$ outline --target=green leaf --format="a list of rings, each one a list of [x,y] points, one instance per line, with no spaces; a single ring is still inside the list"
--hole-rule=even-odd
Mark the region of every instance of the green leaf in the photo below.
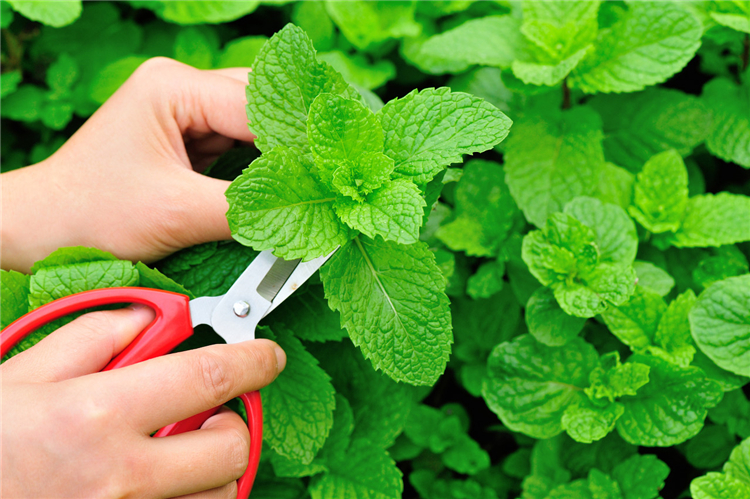
[[[160,289],[186,295],[192,299],[196,297],[191,292],[175,281],[161,273],[159,270],[150,268],[142,262],[138,262],[135,267],[138,272],[139,278],[138,286],[142,287]]]
[[[108,252],[94,248],[80,246],[60,248],[54,251],[44,259],[36,262],[32,265],[30,270],[32,274],[37,272],[43,268],[67,265],[79,263],[100,261],[105,260],[118,260],[115,256]]]
[[[318,183],[309,170],[310,166],[303,164],[304,159],[295,150],[285,147],[279,147],[254,161],[227,189],[226,196],[230,207],[226,215],[234,238],[243,244],[250,246],[258,251],[273,250],[276,256],[287,259],[301,258],[308,260],[327,254],[338,246],[346,243],[349,238],[349,231],[339,220],[332,206],[336,196]]]
[[[326,8],[331,18],[339,28],[344,36],[358,49],[364,50],[392,38],[399,38],[419,35],[421,28],[420,24],[415,21],[414,16],[417,2],[409,1],[395,1],[349,2],[327,1]]]
[[[0,330],[5,328],[14,321],[27,313],[29,309],[29,302],[28,298],[29,292],[30,280],[29,276],[12,270],[8,271],[0,269]]]
[[[214,60],[217,56],[219,42],[218,37],[214,36],[212,31],[207,31],[201,27],[191,27],[182,28],[177,34],[174,44],[174,58],[179,61],[199,69],[211,69],[214,64]]]
[[[320,361],[322,366],[331,377],[337,393],[344,395],[351,405],[354,422],[353,439],[363,438],[383,448],[390,446],[403,430],[410,411],[414,404],[412,387],[403,383],[397,383],[385,374],[375,371],[372,366],[348,340],[338,342],[318,343],[310,346],[310,350]]]
[[[386,240],[404,244],[411,244],[417,242],[424,212],[425,202],[418,187],[412,182],[406,179],[397,179],[371,193],[361,202],[345,198],[339,198],[334,205],[335,212],[346,224],[372,238],[378,235]]]
[[[750,272],[750,267],[744,254],[735,246],[722,246],[716,250],[717,254],[707,258],[702,259],[692,273],[693,281],[699,286],[705,288],[714,283],[730,277],[742,275]]]
[[[551,289],[544,287],[539,287],[531,297],[526,305],[525,318],[529,331],[537,341],[549,346],[561,346],[578,336],[587,319],[569,315],[562,310],[558,304]]]
[[[468,279],[466,293],[474,299],[487,298],[502,290],[504,283],[503,277],[505,273],[505,262],[501,260],[494,260],[482,264],[477,270],[477,272]]]
[[[247,112],[250,129],[257,137],[254,143],[264,154],[278,146],[294,147],[305,150],[307,143],[307,117],[309,108],[315,98],[322,93],[341,95],[350,99],[358,99],[358,94],[328,64],[317,61],[312,43],[304,32],[296,26],[289,24],[279,31],[263,46],[253,65],[253,70],[248,76],[247,95],[248,99]],[[280,73],[278,68],[285,68]]]
[[[656,87],[652,87],[638,93],[629,95],[599,95],[587,103],[596,110],[602,118],[604,134],[604,151],[607,159],[636,173],[650,157],[668,149],[674,149],[685,157],[705,139],[711,126],[711,116],[703,102],[696,97],[676,90]]]
[[[322,447],[334,422],[335,392],[328,375],[318,366],[318,362],[287,329],[276,327],[275,332],[275,339],[287,354],[287,366],[274,382],[261,390],[264,409],[264,440],[279,454],[294,461],[309,465],[317,453]]]
[[[377,89],[396,76],[396,69],[392,62],[385,60],[379,60],[375,63],[371,63],[362,55],[356,55],[352,56],[338,50],[327,52],[322,52],[317,54],[318,59],[331,65],[334,69],[340,73],[347,82],[358,87],[370,90]]]
[[[182,250],[163,260],[158,263],[159,268],[165,275],[178,282],[197,296],[216,296],[226,293],[236,280],[258,254],[258,252],[233,241],[207,243]]]
[[[353,441],[345,453],[337,453],[328,459],[329,472],[313,477],[310,484],[309,493],[313,499],[335,499],[341,497],[365,497],[373,499],[400,499],[403,489],[402,474],[386,451],[375,446],[366,440],[359,439]]]
[[[531,41],[555,61],[560,61],[581,50],[595,40],[598,28],[597,17],[599,1],[579,1],[559,2],[523,2],[523,23],[520,31]]]
[[[648,383],[650,367],[636,362],[631,362],[621,365],[619,353],[615,351],[604,355],[600,359],[600,366],[593,370],[589,377],[591,386],[585,390],[591,401],[596,402],[600,399],[608,399],[611,403],[617,398],[627,395],[636,395],[638,390]]]
[[[697,51],[703,31],[701,22],[691,12],[677,4],[669,2],[628,2],[628,12],[610,28],[600,31],[595,44],[595,48],[574,70],[571,77],[571,85],[587,93],[606,92],[633,92],[664,81],[684,67]]]
[[[454,28],[427,39],[421,47],[421,52],[427,56],[443,58],[448,57],[452,60],[463,62],[466,66],[476,64],[505,68],[510,66],[524,50],[526,43],[520,31],[519,20],[511,16],[489,16],[470,20]]]
[[[445,244],[454,251],[464,251],[471,256],[493,256],[497,254],[513,227],[518,211],[505,183],[503,169],[499,164],[484,160],[471,160],[463,167],[463,174],[456,187],[455,194],[455,217],[448,223],[440,227],[436,235]]]
[[[13,8],[13,9],[29,19],[40,22],[46,25],[56,27],[60,27],[68,25],[72,23],[81,16],[82,10],[82,4],[81,0],[57,0],[53,2],[36,0],[6,0]]]
[[[711,152],[724,160],[736,163],[746,168],[750,168],[750,118],[746,111],[750,106],[750,78],[745,78],[743,85],[737,85],[730,80],[723,78],[715,78],[704,86],[701,98],[710,111],[713,119],[713,123],[707,138],[706,143]]]
[[[625,411],[617,422],[617,430],[625,440],[635,445],[652,446],[669,446],[681,443],[696,435],[703,426],[708,409],[714,406],[721,400],[722,390],[716,382],[707,379],[703,371],[695,367],[681,368],[658,358],[642,355],[633,355],[627,360],[650,366],[649,383],[639,389],[636,395],[622,397],[619,402],[625,406]]]
[[[535,438],[550,438],[562,432],[561,418],[567,407],[580,401],[585,397],[583,390],[588,384],[589,373],[597,366],[597,354],[592,346],[578,337],[561,347],[549,347],[537,342],[531,335],[522,335],[509,342],[502,343],[493,350],[488,362],[488,376],[483,387],[483,396],[490,409],[498,415],[503,423],[514,431],[519,431]]]
[[[268,39],[267,37],[261,35],[257,36],[248,36],[234,39],[224,46],[216,65],[217,68],[244,67],[249,67],[253,66],[253,62]]]
[[[631,205],[632,199],[633,186],[635,182],[635,176],[625,169],[607,162],[600,171],[598,185],[596,190],[592,195],[604,202],[616,204],[626,210]]]
[[[0,76],[0,95],[3,99],[17,90],[18,86],[22,80],[22,70],[4,71]]]
[[[360,102],[335,95],[324,93],[317,96],[309,108],[308,139],[315,161],[318,177],[331,189],[359,201],[388,181],[394,168],[393,160],[382,154],[384,140],[383,131],[376,116]]]
[[[736,374],[750,376],[750,293],[750,275],[746,275],[727,279],[714,284],[701,293],[689,316],[692,335],[699,348],[720,367]]]
[[[736,443],[736,439],[734,435],[729,433],[727,426],[721,425],[709,425],[707,424],[700,433],[686,444],[685,451],[685,456],[688,461],[694,468],[703,469],[712,469],[720,467],[729,457],[732,450]],[[713,420],[712,409],[709,413],[709,418]]]
[[[432,385],[445,369],[452,341],[448,300],[443,290],[445,282],[432,253],[423,243],[405,246],[379,240],[358,237],[351,243],[341,248],[320,271],[329,305],[341,313],[342,321],[355,345],[361,348],[366,358],[370,359],[376,369],[380,369],[396,380],[418,385]]]
[[[514,126],[505,148],[505,162],[506,182],[512,195],[528,220],[538,227],[542,226],[550,214],[561,211],[566,203],[574,198],[594,191],[604,164],[601,123],[597,115],[586,107],[578,107],[554,117],[531,116],[519,120]]]
[[[79,76],[79,70],[77,62],[69,55],[64,53],[53,63],[48,68],[45,80],[55,96],[59,96],[68,92]]]
[[[638,280],[638,285],[663,297],[667,295],[675,285],[675,281],[666,271],[650,262],[636,260],[633,264]]]
[[[576,441],[588,444],[602,439],[615,428],[615,423],[624,411],[623,405],[616,403],[611,403],[603,407],[593,404],[587,400],[582,400],[577,404],[573,404],[568,407],[563,414],[561,421],[562,426],[570,437]]]
[[[676,232],[680,227],[688,202],[688,174],[681,157],[677,151],[671,149],[655,155],[647,161],[642,170],[638,175],[635,190],[634,204],[629,210],[631,215],[644,227],[652,233]]]
[[[652,344],[661,319],[667,309],[667,305],[661,297],[657,294],[637,286],[635,292],[628,301],[616,307],[610,307],[602,314],[602,318],[609,329],[618,339],[635,351],[639,351],[646,348]]]
[[[62,297],[88,290],[115,287],[139,285],[139,274],[131,262],[116,260],[99,260],[40,268],[30,279],[29,306],[33,309]]]
[[[268,317],[274,323],[278,321],[283,324],[294,333],[294,335],[304,341],[313,342],[339,341],[348,336],[347,332],[340,324],[339,315],[330,309],[324,297],[323,289],[321,285],[308,284],[305,288],[298,290],[278,307],[277,311]],[[347,393],[347,398],[351,398]]]
[[[486,151],[502,141],[508,134],[512,121],[495,107],[474,96],[459,92],[451,92],[448,87],[435,88],[411,92],[402,98],[389,101],[378,114],[385,134],[385,153],[395,161],[395,173],[412,179],[417,184],[426,183],[449,164],[462,162],[462,155]]]
[[[330,50],[333,46],[336,40],[336,31],[333,23],[327,12],[325,2],[298,2],[294,4],[291,16],[293,23],[305,31],[311,39],[318,51]]]
[[[659,497],[659,491],[665,486],[664,482],[670,471],[669,467],[654,455],[635,455],[616,466],[612,471],[611,475],[618,483],[623,493],[623,499],[655,499]]]
[[[624,303],[633,292],[636,278],[632,266],[600,262],[594,232],[575,218],[565,213],[556,213],[551,215],[543,229],[530,232],[523,239],[522,256],[532,274],[543,284],[552,288],[559,304],[566,313],[580,317],[591,317],[605,311],[610,304],[618,305]]]
[[[716,247],[750,240],[750,224],[738,224],[737,220],[750,220],[750,197],[721,192],[717,194],[707,194],[693,197],[689,199],[682,225],[670,240],[672,244],[678,247]]]
[[[527,84],[541,86],[553,86],[564,80],[576,66],[586,55],[588,48],[584,48],[556,64],[546,64],[535,62],[530,62],[515,60],[512,65],[513,74],[523,82]]]
[[[697,300],[692,290],[687,290],[672,301],[662,316],[653,339],[657,347],[649,349],[652,354],[683,367],[687,367],[693,359],[695,351],[691,337],[688,315]]]
[[[1,112],[3,117],[18,121],[29,122],[33,122],[41,119],[41,110],[46,98],[46,93],[42,88],[35,85],[25,84],[20,86],[17,90],[3,99]]]
[[[564,212],[574,217],[593,230],[596,236],[596,244],[599,251],[599,261],[629,265],[633,263],[637,252],[638,242],[635,225],[622,208],[614,204],[606,203],[592,197],[577,197],[565,205]]]
[[[746,439],[733,450],[728,461],[723,468],[723,473],[710,473],[705,476],[696,479],[691,483],[690,490],[695,499],[727,499],[747,496],[750,492],[750,439]]]
[[[252,0],[240,2],[221,0],[210,0],[198,2],[187,0],[179,0],[159,1],[149,0],[147,1],[137,2],[138,6],[147,7],[156,12],[158,16],[167,21],[184,25],[211,23],[212,24],[233,21],[254,11],[261,2]]]

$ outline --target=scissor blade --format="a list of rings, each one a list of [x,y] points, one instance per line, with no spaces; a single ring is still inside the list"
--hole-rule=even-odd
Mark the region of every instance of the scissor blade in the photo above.
[[[279,291],[284,285],[300,263],[300,259],[293,260],[289,261],[279,258],[274,263],[266,275],[257,287],[257,293],[270,302],[273,302]]]
[[[212,297],[199,297],[190,301],[190,311],[193,329],[199,324],[212,325],[211,319],[214,310],[219,303],[224,298],[224,294],[220,296]]]
[[[324,264],[331,258],[338,249],[338,247],[328,254],[314,259],[307,262],[302,262],[297,265],[295,269],[278,292],[272,301],[272,305],[266,312],[264,317],[271,312],[290,296],[319,269]]]

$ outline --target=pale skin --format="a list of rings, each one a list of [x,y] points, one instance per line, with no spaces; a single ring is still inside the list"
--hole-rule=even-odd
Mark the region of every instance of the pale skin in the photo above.
[[[87,313],[0,366],[1,410],[0,496],[7,498],[61,497],[82,498],[236,498],[237,480],[247,467],[250,436],[241,417],[226,408],[207,420],[198,431],[158,439],[148,436],[162,426],[222,404],[243,393],[259,389],[273,381],[286,365],[285,352],[273,342],[261,339],[232,345],[217,345],[166,356],[121,369],[99,373],[109,360],[128,345],[155,316],[150,308],[135,305],[125,309]],[[209,241],[229,238],[224,191],[229,183],[195,173],[238,141],[251,141],[243,108],[247,67],[203,72],[171,60],[158,58],[145,62],[57,153],[39,164],[2,174],[2,227],[0,236],[2,268],[28,272],[30,265],[59,247],[81,245],[108,250],[123,259],[151,262],[182,248]]]

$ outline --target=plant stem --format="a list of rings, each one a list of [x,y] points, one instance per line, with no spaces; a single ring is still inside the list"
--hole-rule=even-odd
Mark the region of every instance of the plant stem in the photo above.
[[[562,109],[565,110],[570,109],[571,105],[571,101],[570,90],[567,83],[567,76],[562,83],[563,98],[562,105]]]

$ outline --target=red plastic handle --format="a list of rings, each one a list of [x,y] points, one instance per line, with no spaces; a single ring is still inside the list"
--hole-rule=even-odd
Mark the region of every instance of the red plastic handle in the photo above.
[[[153,308],[157,316],[130,344],[105,367],[104,371],[127,366],[166,354],[192,335],[193,331],[189,308],[189,298],[184,295],[156,289],[128,287],[91,290],[64,297],[31,311],[11,324],[0,333],[0,356],[5,356],[13,346],[40,327],[58,318],[96,306],[129,303],[140,303]],[[257,472],[262,445],[262,406],[259,392],[251,392],[241,396],[247,412],[251,441],[250,457],[248,467],[238,483],[238,498],[245,498],[249,495]],[[173,435],[198,429],[207,419],[218,411],[217,407],[161,429],[156,433],[157,437]]]

